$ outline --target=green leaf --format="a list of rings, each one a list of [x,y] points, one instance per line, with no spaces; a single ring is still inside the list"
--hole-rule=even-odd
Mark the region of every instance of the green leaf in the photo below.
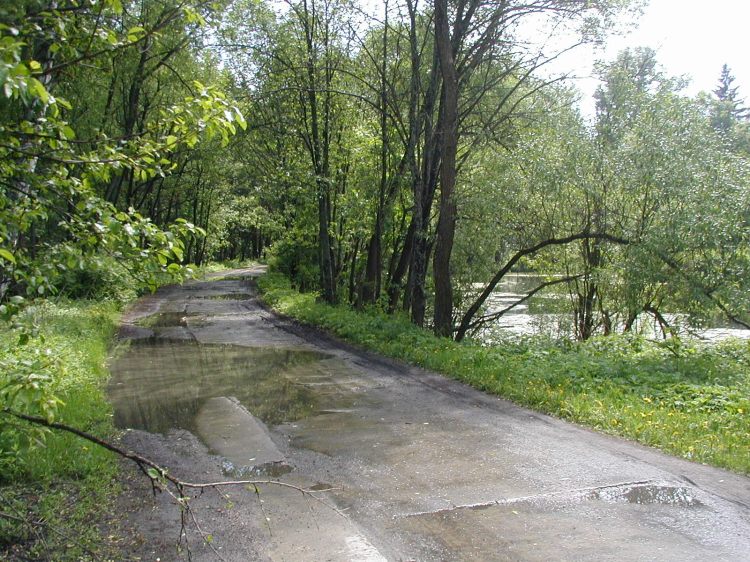
[[[20,76],[28,76],[30,75],[30,71],[28,67],[23,63],[19,63],[14,67],[13,71],[15,75]]]
[[[145,33],[145,29],[141,26],[135,26],[130,28],[127,32],[127,38],[129,42],[134,42],[139,40]]]
[[[238,124],[242,129],[242,130],[246,130],[247,128],[247,123],[244,117],[239,109],[235,107],[236,121]]]
[[[175,245],[172,249],[172,253],[173,253],[177,260],[182,260],[184,255],[183,250],[181,246]]]
[[[16,262],[15,256],[9,251],[5,249],[0,248],[0,257],[1,257],[7,261],[12,263],[15,264]]]
[[[34,78],[30,78],[28,83],[29,91],[37,97],[44,104],[49,103],[50,99],[49,94],[43,84],[38,80]]]
[[[110,8],[115,14],[121,14],[123,10],[122,5],[120,0],[105,0],[104,4]]]

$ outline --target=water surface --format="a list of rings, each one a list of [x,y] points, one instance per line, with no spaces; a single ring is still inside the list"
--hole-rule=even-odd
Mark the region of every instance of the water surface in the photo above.
[[[128,349],[115,358],[110,366],[112,375],[109,386],[109,396],[114,407],[115,423],[118,427],[164,433],[173,428],[193,430],[195,416],[207,400],[218,397],[235,397],[247,410],[268,424],[275,424],[302,418],[315,411],[321,401],[320,394],[301,381],[305,374],[312,375],[321,371],[321,361],[331,358],[320,352],[278,348],[251,348],[233,345],[208,345],[190,341],[161,341],[157,339],[132,342]]]

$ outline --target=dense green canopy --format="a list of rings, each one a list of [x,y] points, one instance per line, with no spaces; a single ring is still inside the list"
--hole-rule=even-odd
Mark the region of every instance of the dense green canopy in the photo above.
[[[319,290],[323,300],[406,312],[414,323],[460,339],[497,320],[499,311],[487,312],[486,299],[507,272],[524,268],[548,277],[543,288],[565,293],[577,338],[637,328],[640,316],[652,316],[667,330],[667,313],[679,312],[698,322],[717,312],[743,323],[748,320],[748,121],[738,88],[725,66],[715,93],[691,98],[681,94],[682,82],[664,74],[653,51],[636,49],[600,64],[596,114],[591,122],[576,113],[574,92],[543,70],[560,52],[598,39],[629,12],[628,1],[528,2],[388,0],[377,7],[344,0],[256,1],[151,0],[147,2],[22,0],[0,7],[0,298],[5,316],[12,316],[25,299],[57,294],[102,294],[132,279],[153,287],[160,275],[180,275],[184,265],[214,259],[266,258],[304,290]],[[542,39],[545,29],[570,41],[550,53],[545,41],[527,41],[531,25]]]

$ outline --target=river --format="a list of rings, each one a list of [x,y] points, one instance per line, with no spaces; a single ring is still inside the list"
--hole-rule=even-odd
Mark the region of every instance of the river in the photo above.
[[[479,335],[482,340],[490,343],[517,336],[543,335],[555,338],[571,337],[573,333],[573,323],[572,314],[566,311],[568,295],[561,290],[561,285],[539,293],[506,313],[498,320],[483,330]],[[541,275],[526,273],[514,273],[506,275],[486,302],[487,315],[504,309],[516,302],[547,279]],[[728,321],[716,321],[706,328],[688,327],[686,315],[678,313],[665,313],[664,316],[681,336],[694,338],[706,341],[719,341],[729,338],[750,339],[750,331]],[[648,337],[660,337],[661,333],[657,323],[653,317],[643,314],[635,325],[636,329]]]

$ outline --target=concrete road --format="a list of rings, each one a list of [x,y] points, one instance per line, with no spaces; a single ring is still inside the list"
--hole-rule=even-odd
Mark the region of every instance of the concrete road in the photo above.
[[[121,335],[130,343],[113,358],[110,391],[117,423],[128,430],[124,442],[163,463],[181,478],[206,481],[244,477],[272,478],[314,491],[315,499],[284,487],[262,486],[259,494],[243,488],[204,494],[191,502],[197,517],[186,533],[195,559],[317,561],[577,560],[731,561],[750,560],[750,478],[681,460],[624,440],[602,435],[487,395],[437,375],[359,351],[262,309],[248,278],[260,273],[257,268],[224,272],[223,277],[164,289],[139,301],[127,314]],[[125,502],[135,537],[127,548],[132,557],[167,560],[186,558],[186,551],[173,548],[179,532],[179,512],[167,497],[135,497],[143,485],[133,480]],[[211,546],[200,543],[199,534],[211,535]]]

